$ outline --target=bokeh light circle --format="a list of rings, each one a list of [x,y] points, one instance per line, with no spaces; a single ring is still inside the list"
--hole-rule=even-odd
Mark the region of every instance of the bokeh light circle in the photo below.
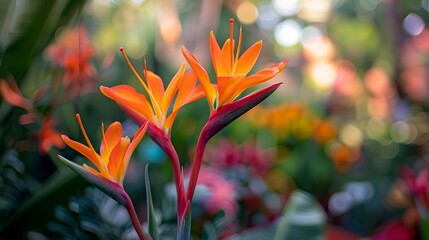
[[[424,29],[425,25],[425,23],[421,16],[418,15],[414,13],[409,13],[405,18],[403,22],[403,26],[404,30],[408,35],[412,36],[416,36],[420,34]]]
[[[319,46],[320,45],[323,38],[323,34],[322,33],[317,27],[311,25],[306,27],[302,30],[302,33],[301,42],[304,48],[311,48],[315,45]]]
[[[302,30],[301,26],[297,21],[289,19],[282,22],[277,25],[274,30],[274,35],[277,42],[278,43],[283,46],[292,46],[298,43],[301,39],[301,34]]]
[[[350,209],[353,206],[354,202],[352,197],[348,192],[344,192],[342,191],[340,192],[334,193],[330,199],[329,204],[329,210],[332,214],[336,215],[340,215],[344,213]]]
[[[264,4],[259,6],[259,12],[257,21],[257,25],[262,29],[267,30],[272,30],[280,20],[280,16],[275,12],[273,6],[270,4]]]
[[[298,12],[299,8],[299,0],[273,0],[272,3],[273,6],[275,11],[280,15],[283,16],[289,16],[294,15]]]
[[[237,9],[237,17],[241,23],[246,24],[252,24],[257,20],[258,16],[258,8],[252,3],[247,1],[240,4]]]

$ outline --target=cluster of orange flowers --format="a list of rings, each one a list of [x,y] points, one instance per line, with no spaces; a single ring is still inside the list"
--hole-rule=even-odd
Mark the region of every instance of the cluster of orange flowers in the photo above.
[[[284,104],[274,107],[266,107],[258,106],[253,109],[246,115],[246,119],[254,126],[269,129],[280,141],[292,138],[298,141],[313,139],[322,145],[327,146],[327,153],[334,163],[337,169],[341,171],[347,171],[352,163],[356,161],[360,156],[360,150],[346,145],[338,140],[338,135],[339,131],[336,125],[331,121],[319,117],[303,105],[298,103]],[[261,119],[259,116],[265,116]]]
[[[312,137],[322,144],[324,144],[336,138],[338,133],[336,126],[330,121],[320,119],[313,114],[304,106],[298,103],[293,103],[291,104],[283,104],[279,106],[266,108],[261,106],[255,107],[247,116],[247,120],[257,127],[262,127],[271,130],[280,139],[284,139],[290,137],[300,140],[307,139]],[[259,116],[264,116],[264,118],[257,117]]]

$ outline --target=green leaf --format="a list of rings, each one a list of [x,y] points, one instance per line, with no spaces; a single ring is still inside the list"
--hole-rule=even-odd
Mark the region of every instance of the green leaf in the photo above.
[[[324,239],[324,236],[327,222],[325,213],[323,209],[312,195],[306,192],[298,190],[292,194],[286,206],[285,212],[281,219],[274,239],[277,240],[290,239],[311,240]]]
[[[146,165],[145,172],[145,179],[146,189],[147,201],[148,221],[148,230],[150,237],[154,240],[158,240],[159,238],[156,219],[155,214],[152,198],[151,192],[150,185],[148,170],[148,165]]]

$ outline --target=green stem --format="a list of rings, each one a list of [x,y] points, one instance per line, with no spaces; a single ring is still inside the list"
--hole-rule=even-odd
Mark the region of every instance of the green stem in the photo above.
[[[136,213],[132,202],[128,194],[125,194],[125,195],[127,202],[125,206],[126,207],[130,217],[133,225],[140,239],[141,240],[146,240],[146,238],[143,232],[139,221]]]

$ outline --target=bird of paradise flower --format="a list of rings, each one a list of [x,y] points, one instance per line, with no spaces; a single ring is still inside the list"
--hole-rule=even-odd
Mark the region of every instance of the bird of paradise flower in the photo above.
[[[124,49],[122,47],[120,50],[125,60],[149,97],[150,101],[133,87],[128,85],[122,85],[111,87],[100,86],[100,90],[106,96],[117,102],[125,112],[139,124],[148,123],[148,132],[150,136],[167,154],[171,160],[178,199],[178,217],[179,225],[183,220],[189,206],[189,201],[186,200],[183,177],[178,156],[170,138],[171,128],[179,110],[184,106],[204,96],[204,92],[202,88],[196,85],[197,81],[196,75],[191,71],[185,72],[185,64],[183,64],[171,81],[165,90],[162,79],[157,75],[147,69],[145,62],[144,67],[144,76],[146,83],[139,75],[131,63]]]
[[[133,152],[145,134],[147,128],[147,124],[143,124],[135,133],[132,141],[127,137],[122,137],[122,125],[118,122],[114,122],[105,131],[102,123],[102,140],[99,155],[95,150],[89,139],[82,122],[79,114],[75,114],[80,128],[88,145],[88,147],[76,141],[72,140],[67,135],[62,135],[63,141],[70,147],[74,149],[91,161],[95,168],[87,164],[79,165],[59,155],[58,156],[63,163],[89,182],[103,191],[108,195],[127,208],[129,214],[133,224],[140,238],[145,239],[132,203],[130,198],[124,189],[123,182],[128,166],[129,161]]]
[[[60,156],[61,160],[75,171],[100,188],[119,202],[127,206],[131,205],[127,194],[123,190],[122,183],[124,172],[128,163],[130,154],[147,129],[149,135],[167,154],[171,160],[178,199],[178,227],[177,235],[178,239],[189,239],[190,235],[189,217],[190,210],[189,206],[194,194],[205,148],[209,139],[233,121],[261,102],[275,91],[282,83],[276,83],[236,100],[245,90],[258,84],[267,81],[277,75],[286,65],[288,61],[283,61],[271,67],[247,76],[254,65],[260,53],[262,45],[261,41],[254,44],[240,56],[240,50],[242,39],[242,32],[241,28],[236,53],[234,55],[235,43],[233,37],[233,19],[230,19],[230,37],[221,49],[213,33],[210,33],[210,52],[215,73],[217,84],[211,83],[207,72],[201,65],[193,54],[184,47],[182,49],[183,55],[193,70],[185,73],[185,64],[183,64],[165,90],[162,79],[154,73],[147,70],[145,62],[144,69],[144,75],[146,82],[142,79],[130,62],[123,48],[121,48],[121,52],[130,68],[141,84],[150,101],[133,87],[126,85],[122,85],[111,87],[99,87],[102,93],[113,100],[134,120],[142,126],[136,134],[132,143],[123,142],[122,138],[113,145],[120,145],[120,153],[109,152],[115,155],[120,154],[122,160],[113,160],[110,169],[110,158],[104,158],[104,148],[100,149],[100,155],[97,154],[91,145],[78,115],[77,116],[82,131],[88,143],[89,147],[77,144],[66,137],[62,137],[67,145],[77,150],[93,162],[98,171],[86,165],[82,167]],[[171,130],[175,118],[178,112],[183,106],[204,96],[208,99],[210,115],[199,136],[188,186],[185,193],[184,179],[177,153],[171,141]],[[103,142],[113,142],[113,130],[103,133]],[[141,234],[141,229],[136,226],[136,230]],[[124,164],[123,168],[116,164]],[[196,85],[199,78],[200,85]],[[112,129],[119,128],[115,125]],[[134,223],[133,216],[129,213]],[[144,240],[144,235],[139,237]]]
[[[187,194],[188,201],[192,200],[205,147],[209,139],[226,126],[240,116],[258,104],[272,93],[279,87],[281,83],[277,83],[269,86],[257,92],[248,95],[238,100],[236,100],[245,90],[258,84],[265,82],[274,77],[287,65],[287,60],[282,61],[270,67],[247,76],[255,64],[261,50],[262,44],[262,40],[255,43],[240,56],[240,52],[242,40],[242,29],[240,28],[239,38],[236,52],[234,55],[235,43],[233,31],[234,20],[230,18],[230,35],[221,49],[212,31],[209,38],[211,60],[216,76],[217,85],[211,83],[208,73],[201,65],[193,54],[183,46],[182,51],[185,58],[197,75],[203,88],[211,111],[209,119],[200,134],[198,141],[190,178]]]

